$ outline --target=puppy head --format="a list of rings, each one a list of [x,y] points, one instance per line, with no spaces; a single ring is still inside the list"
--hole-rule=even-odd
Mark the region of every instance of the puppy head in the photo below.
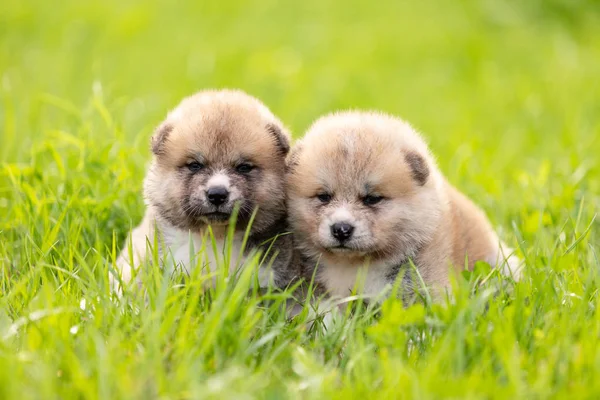
[[[236,206],[239,210],[236,227],[244,230],[253,212],[258,210],[252,228],[255,232],[265,228],[285,214],[284,170],[290,137],[280,121],[257,99],[238,91],[221,90],[201,92],[185,99],[167,117],[154,134],[151,145],[154,158],[145,182],[145,195],[148,203],[155,208],[159,216],[180,229],[199,229],[208,224],[217,225],[227,224]]]
[[[442,201],[439,186],[442,179],[424,141],[409,125],[393,117],[370,113],[347,112],[323,117],[312,126],[301,142],[296,145],[288,161],[288,213],[300,247],[315,257],[320,256],[338,261],[353,259],[378,261],[403,259],[414,255],[418,248],[431,238],[440,218]]]

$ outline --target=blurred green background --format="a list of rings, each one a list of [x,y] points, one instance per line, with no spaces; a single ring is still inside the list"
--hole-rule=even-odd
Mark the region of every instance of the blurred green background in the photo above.
[[[0,65],[2,77],[4,137],[3,156],[22,160],[25,144],[49,129],[69,125],[69,119],[46,96],[57,97],[82,109],[96,90],[101,90],[114,120],[129,137],[150,130],[181,97],[206,87],[239,87],[263,99],[298,135],[317,115],[340,108],[376,108],[399,114],[417,125],[446,156],[468,142],[498,150],[497,155],[522,163],[523,146],[529,156],[557,156],[559,150],[586,152],[590,147],[590,123],[583,122],[598,113],[598,78],[600,55],[597,1],[477,1],[443,2],[426,1],[346,2],[312,1],[299,2],[261,1],[186,2],[178,1],[115,1],[59,2],[6,0],[0,8]],[[530,136],[537,140],[533,147],[529,142]],[[551,140],[557,146],[543,145]]]

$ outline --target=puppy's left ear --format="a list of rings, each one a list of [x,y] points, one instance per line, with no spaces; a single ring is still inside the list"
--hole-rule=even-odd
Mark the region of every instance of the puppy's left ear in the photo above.
[[[302,146],[301,142],[297,142],[293,147],[288,155],[286,159],[286,172],[289,173],[293,172],[294,168],[298,165],[298,161],[300,154],[302,150]]]
[[[154,155],[158,156],[164,153],[164,147],[165,143],[168,139],[169,135],[173,129],[172,125],[168,123],[162,123],[156,130],[151,139],[151,149]]]
[[[290,146],[289,133],[285,132],[283,128],[274,123],[269,123],[266,127],[267,131],[273,136],[276,142],[277,147],[283,156],[288,154],[290,150]]]

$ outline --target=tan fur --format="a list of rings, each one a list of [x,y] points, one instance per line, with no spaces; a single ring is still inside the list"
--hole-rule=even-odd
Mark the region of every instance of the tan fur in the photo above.
[[[224,90],[199,92],[183,100],[156,130],[151,143],[154,156],[144,181],[144,196],[148,207],[142,223],[131,233],[132,250],[128,248],[129,240],[117,261],[118,270],[124,282],[130,282],[133,272],[146,258],[147,241],[153,244],[154,226],[159,233],[160,254],[170,253],[168,259],[185,269],[191,268],[195,262],[189,258],[189,244],[191,240],[196,253],[204,246],[210,270],[224,257],[225,238],[230,216],[236,206],[240,206],[233,246],[235,252],[240,251],[244,233],[255,211],[248,241],[249,250],[256,247],[265,250],[263,242],[285,232],[286,223],[284,179],[285,159],[289,149],[290,135],[280,121],[258,100],[240,91]],[[284,236],[277,239],[274,249],[278,254],[272,269],[287,273],[287,265],[291,257],[291,238]],[[229,196],[224,204],[215,206],[208,200],[208,190],[216,186],[226,188]],[[212,246],[206,245],[210,225],[218,244],[217,254],[212,254]],[[239,170],[240,165],[251,165],[251,171],[243,173]],[[190,165],[202,165],[192,172]],[[116,287],[117,280],[111,277],[112,286]],[[131,265],[129,252],[133,252],[133,265]]]
[[[379,113],[345,112],[323,117],[315,122],[289,156],[288,191],[288,211],[297,247],[304,258],[308,274],[319,264],[317,274],[320,283],[334,296],[344,297],[350,294],[356,285],[363,294],[378,296],[391,285],[400,270],[405,271],[409,260],[413,261],[427,286],[439,293],[448,285],[451,264],[457,270],[464,268],[466,258],[468,269],[479,259],[494,265],[501,260],[500,242],[482,211],[447,182],[439,170],[425,142],[408,124],[396,118]],[[336,222],[348,222],[354,228],[352,237],[343,250],[330,231]],[[378,204],[366,205],[367,196],[384,197]],[[331,194],[331,200],[325,202],[317,196],[324,193]],[[407,285],[418,286],[417,282],[406,280]]]

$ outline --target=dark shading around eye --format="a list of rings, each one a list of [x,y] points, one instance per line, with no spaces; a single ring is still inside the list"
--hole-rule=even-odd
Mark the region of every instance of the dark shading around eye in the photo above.
[[[242,163],[236,167],[236,171],[239,173],[244,174],[250,173],[255,167],[251,164],[247,163]]]
[[[332,195],[328,193],[321,193],[316,196],[319,201],[325,204],[329,203],[332,199]]]
[[[376,204],[382,201],[383,199],[383,197],[382,196],[372,195],[368,195],[363,198],[363,203],[366,205],[371,206]]]
[[[191,172],[195,173],[203,169],[204,167],[204,165],[199,162],[191,162],[185,165]]]

